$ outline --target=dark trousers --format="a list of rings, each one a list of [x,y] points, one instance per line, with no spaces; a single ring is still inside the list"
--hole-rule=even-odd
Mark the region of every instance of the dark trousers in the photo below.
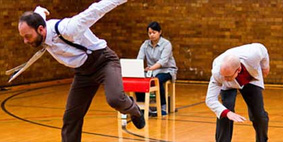
[[[248,84],[244,86],[244,88],[239,90],[241,93],[248,107],[249,117],[253,124],[253,126],[256,132],[256,142],[266,142],[268,139],[267,132],[268,134],[268,124],[269,118],[267,113],[264,108],[264,106],[262,92],[263,89],[257,86],[250,84]],[[220,118],[222,119],[217,119],[216,130],[216,141],[219,142],[231,142],[233,130],[233,121],[232,121],[227,118]],[[235,102],[237,93],[237,89],[232,89],[230,90],[221,90],[221,99],[224,106],[228,109],[234,112]]]
[[[92,54],[88,55],[88,58],[84,64],[80,67],[75,69],[75,74],[73,82],[68,96],[65,113],[63,118],[62,137],[62,142],[80,142],[84,117],[88,110],[94,96],[98,89],[100,84],[104,84],[104,88],[107,102],[113,108],[122,113],[125,113],[133,115],[140,115],[137,105],[125,94],[123,90],[123,86],[121,74],[121,69],[118,57],[112,50],[107,47],[107,48],[95,51]]]
[[[155,76],[158,78],[160,87],[160,93],[161,105],[162,105],[166,104],[165,91],[164,87],[164,83],[169,80],[172,79],[172,75],[171,77],[170,73],[160,73]],[[136,93],[137,101],[144,101],[145,97],[145,93]]]

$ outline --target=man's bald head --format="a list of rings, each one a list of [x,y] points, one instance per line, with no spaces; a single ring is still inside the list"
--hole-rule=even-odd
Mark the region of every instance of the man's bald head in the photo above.
[[[236,75],[235,75],[238,69],[240,69],[241,64],[240,61],[239,57],[238,57],[234,55],[230,54],[231,55],[226,55],[223,59],[220,69],[220,74],[226,78],[226,77],[231,79],[226,79],[228,80],[232,80],[236,77],[238,76]]]

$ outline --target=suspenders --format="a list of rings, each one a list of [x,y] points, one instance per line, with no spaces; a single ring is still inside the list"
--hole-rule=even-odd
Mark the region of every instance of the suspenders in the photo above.
[[[55,26],[55,30],[60,39],[62,40],[69,45],[81,50],[88,54],[91,54],[92,52],[92,50],[88,49],[84,46],[77,44],[67,40],[64,38],[63,37],[60,33],[58,29],[58,26],[61,21],[60,19],[58,22],[56,22]]]

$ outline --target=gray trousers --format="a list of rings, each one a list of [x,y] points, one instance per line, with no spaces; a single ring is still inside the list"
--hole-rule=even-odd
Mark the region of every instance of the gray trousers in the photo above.
[[[68,96],[65,113],[64,112],[62,132],[62,142],[80,142],[84,117],[89,108],[93,98],[99,87],[103,83],[107,102],[111,107],[124,114],[137,115],[139,116],[140,114],[138,107],[124,92],[121,74],[121,69],[118,57],[110,48],[106,47],[105,49],[98,50],[89,55],[85,63],[80,67],[75,69],[75,74],[73,82]]]
[[[241,93],[248,107],[249,117],[253,124],[253,126],[256,132],[256,142],[267,142],[268,138],[267,134],[268,132],[268,123],[269,119],[268,114],[265,110],[264,107],[262,92],[263,89],[259,87],[252,84],[246,84],[243,89],[239,90]],[[233,121],[232,121],[227,118],[220,118],[222,119],[217,119],[216,132],[216,141],[219,142],[231,142],[233,130]],[[232,89],[230,90],[221,90],[221,96],[222,102],[225,107],[231,111],[235,112],[235,110],[234,110],[237,91],[236,89]]]

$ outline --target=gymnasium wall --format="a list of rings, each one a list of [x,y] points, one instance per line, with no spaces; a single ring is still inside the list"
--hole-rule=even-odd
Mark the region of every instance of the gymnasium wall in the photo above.
[[[107,14],[91,28],[97,36],[107,40],[109,47],[116,51],[119,57],[128,58],[135,58],[142,43],[147,37],[146,27],[150,21],[159,21],[163,30],[163,36],[172,42],[174,55],[178,68],[178,80],[195,80],[208,81],[210,77],[211,64],[213,59],[218,55],[229,48],[249,43],[256,42],[264,44],[269,49],[271,71],[265,83],[279,84],[283,84],[283,60],[282,62],[283,54],[282,48],[283,38],[283,2],[276,0],[263,1],[247,0],[233,0],[229,1],[225,0],[128,0],[128,2]],[[40,5],[50,10],[51,14],[48,18],[57,18],[70,17],[87,8],[94,0],[11,0],[5,1],[0,1],[0,67],[0,86],[5,86],[28,83],[58,79],[69,78],[73,76],[72,70],[59,64],[47,53],[19,77],[11,84],[6,83],[10,76],[5,76],[5,71],[25,62],[38,50],[23,44],[22,38],[19,36],[17,28],[18,24],[18,18],[24,11],[33,10],[36,5]]]

